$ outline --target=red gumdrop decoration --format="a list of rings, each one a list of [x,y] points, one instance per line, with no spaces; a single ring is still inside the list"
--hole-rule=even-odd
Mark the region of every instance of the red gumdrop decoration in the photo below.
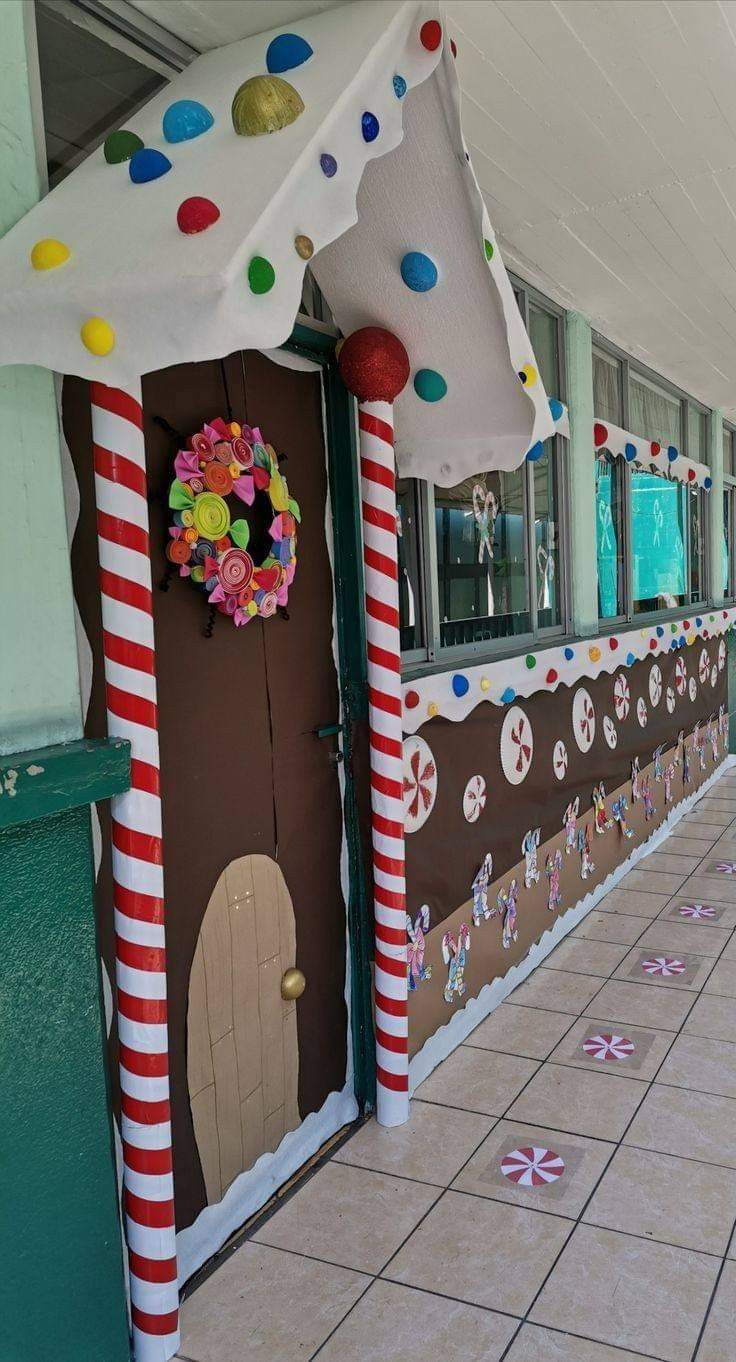
[[[614,651],[619,647],[618,640],[614,637],[609,638],[609,648]]]
[[[690,629],[690,623],[688,620],[684,620],[683,623],[683,627],[686,631]]]
[[[547,683],[551,685],[558,680],[558,672],[554,669],[550,669],[547,674],[546,679]]]
[[[450,47],[453,58],[457,58],[457,46],[454,39],[450,38]]]
[[[691,467],[688,471],[688,481],[694,481],[696,476],[695,470]]]
[[[655,639],[650,639],[649,645],[650,649],[655,649],[657,645],[657,643]]]
[[[389,331],[376,327],[365,327],[353,333],[345,339],[340,349],[338,365],[341,376],[347,388],[361,401],[383,401],[391,403],[403,389],[409,377],[410,367],[408,355],[402,342]]]
[[[419,694],[414,690],[408,690],[404,698],[404,704],[407,709],[413,709],[419,704]]]
[[[440,45],[442,38],[442,28],[440,23],[435,18],[427,21],[421,26],[420,33],[420,40],[425,49],[431,51],[435,51]]]
[[[597,422],[594,425],[594,444],[596,448],[598,448],[606,444],[608,437],[608,430],[606,426]]]
[[[177,224],[181,232],[185,234],[196,234],[205,230],[219,219],[220,211],[216,204],[207,198],[195,196],[186,199],[181,203],[177,212]]]
[[[653,456],[657,456],[661,451],[661,446],[659,442],[653,441],[650,445],[650,449]]]

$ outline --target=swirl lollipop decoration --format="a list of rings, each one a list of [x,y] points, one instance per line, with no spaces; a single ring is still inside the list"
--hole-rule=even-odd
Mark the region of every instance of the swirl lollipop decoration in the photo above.
[[[169,505],[174,514],[166,550],[168,560],[207,594],[209,605],[231,618],[237,628],[255,618],[267,619],[286,606],[296,567],[297,524],[301,518],[298,503],[291,497],[274,448],[265,442],[259,428],[224,422],[219,416],[188,438],[188,448],[178,451],[174,463],[175,476],[169,491]],[[268,495],[272,516],[268,532],[272,544],[268,553],[258,564],[249,552],[250,526],[239,510],[254,503],[257,491]]]

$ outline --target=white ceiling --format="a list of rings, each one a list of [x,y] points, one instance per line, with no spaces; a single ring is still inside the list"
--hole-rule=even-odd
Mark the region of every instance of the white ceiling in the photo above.
[[[450,0],[446,7],[450,31],[457,41],[465,134],[507,265],[560,303],[583,312],[599,331],[706,403],[736,417],[736,0]],[[201,51],[329,7],[333,0],[133,0],[135,7]]]

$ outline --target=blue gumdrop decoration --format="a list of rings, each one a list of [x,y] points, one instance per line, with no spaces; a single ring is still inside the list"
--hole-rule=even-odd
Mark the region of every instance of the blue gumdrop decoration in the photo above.
[[[508,686],[501,695],[501,702],[505,704],[512,702],[516,698],[516,693],[514,689]]]
[[[624,449],[625,458],[629,462],[633,461],[636,457],[637,452],[636,447],[632,442],[626,442]]]
[[[441,400],[447,393],[447,383],[440,373],[430,369],[422,369],[417,371],[414,378],[414,388],[418,397],[427,402],[435,402]]]
[[[293,69],[305,63],[313,54],[313,50],[309,43],[299,35],[292,33],[285,33],[277,36],[269,43],[266,54],[266,69],[271,74],[279,74]]]
[[[144,147],[135,152],[129,162],[129,173],[131,181],[137,184],[146,183],[157,179],[166,174],[171,168],[171,163],[165,155],[158,150]]]
[[[633,665],[636,660],[635,655],[631,652],[629,652],[626,661],[629,666]]]
[[[527,452],[526,456],[526,461],[535,462],[539,460],[544,454],[544,443],[538,440]]]
[[[338,168],[336,159],[330,154],[325,153],[320,156],[320,166],[324,174],[328,178],[332,178],[336,173]]]
[[[174,102],[164,113],[162,124],[165,141],[172,143],[177,143],[196,138],[213,126],[214,118],[211,112],[203,104],[194,100],[185,99]]]
[[[674,445],[669,445],[667,451],[667,455],[669,462],[673,462],[677,459],[678,455],[678,451]]]
[[[696,622],[695,620],[696,625],[698,628],[702,627],[703,622],[702,617],[696,617]]]
[[[712,480],[710,476],[706,476],[704,479],[704,486],[707,491],[712,487]]]
[[[452,689],[455,695],[459,698],[467,694],[469,687],[469,682],[466,676],[459,674],[455,674],[452,678]]]
[[[406,80],[401,75],[397,74],[393,76],[393,88],[397,99],[402,99],[406,93],[407,87]]]
[[[370,143],[374,141],[378,136],[380,129],[379,121],[373,113],[367,111],[363,113],[361,120],[361,129],[363,138],[365,142]]]
[[[409,289],[416,292],[423,292],[431,290],[437,282],[438,276],[438,270],[433,260],[423,252],[415,251],[410,251],[403,256],[400,267],[402,279]]]
[[[574,655],[574,651],[570,646],[564,648],[564,656],[568,661],[573,659]]]
[[[564,406],[557,398],[549,398],[549,409],[553,419],[556,421],[560,420],[564,412]]]
[[[684,647],[686,643],[686,639],[684,634],[680,635],[679,642],[680,647]]]
[[[656,628],[656,632],[659,637],[663,637],[664,633],[664,630],[662,626],[657,626]]]

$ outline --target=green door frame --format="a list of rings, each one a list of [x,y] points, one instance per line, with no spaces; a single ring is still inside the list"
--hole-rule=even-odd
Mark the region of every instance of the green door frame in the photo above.
[[[373,1026],[371,963],[373,952],[372,916],[367,897],[353,765],[353,740],[356,723],[367,727],[368,716],[359,481],[353,399],[340,379],[335,354],[336,336],[298,322],[283,348],[321,365],[324,383],[328,477],[333,519],[334,571],[340,688],[343,716],[343,766],[345,783],[344,812],[349,874],[349,888],[347,909],[350,967],[351,1025],[356,1099],[363,1110],[375,1104],[375,1042]]]

